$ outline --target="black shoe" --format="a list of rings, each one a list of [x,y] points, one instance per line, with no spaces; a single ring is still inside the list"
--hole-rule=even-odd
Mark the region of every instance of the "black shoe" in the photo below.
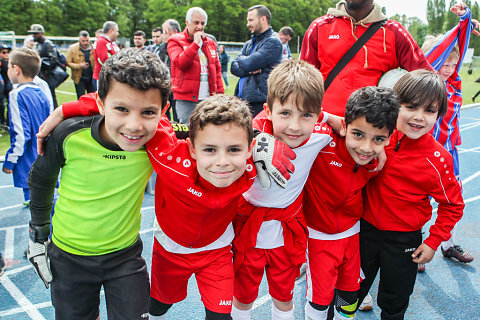
[[[441,249],[443,256],[447,258],[454,258],[461,262],[466,263],[473,261],[473,256],[463,250],[460,245],[453,245],[455,246],[449,248],[446,250],[443,249],[443,246]]]
[[[4,271],[6,267],[3,257],[0,254],[0,278],[4,273]]]

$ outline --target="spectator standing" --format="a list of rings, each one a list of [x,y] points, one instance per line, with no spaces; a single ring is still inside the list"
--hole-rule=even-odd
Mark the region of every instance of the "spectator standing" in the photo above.
[[[228,67],[229,57],[225,49],[224,45],[220,45],[219,47],[220,57],[220,61],[222,73],[222,76],[225,83],[227,90],[229,86],[228,77]]]
[[[8,59],[11,48],[3,43],[0,43],[0,80],[3,80],[3,84],[4,85],[0,84],[0,101],[0,128],[8,130],[8,119],[5,115],[6,106],[8,106],[8,101],[9,93],[12,89],[12,85],[9,79],[8,74]]]
[[[2,169],[4,173],[13,174],[14,187],[23,188],[24,198],[24,205],[29,207],[30,201],[30,193],[27,181],[28,175],[32,164],[38,156],[36,145],[36,135],[42,122],[47,118],[51,110],[49,103],[45,95],[39,87],[33,83],[35,77],[38,73],[40,69],[41,61],[37,52],[26,47],[23,47],[12,52],[8,66],[9,79],[17,86],[11,91],[9,104],[10,128],[10,141],[11,145],[6,154]]]
[[[167,51],[168,40],[169,40],[171,36],[177,33],[181,32],[181,27],[178,21],[177,21],[173,19],[167,19],[162,25],[163,35],[163,39],[165,44],[166,45],[161,48],[160,57],[163,62],[170,68],[171,68],[171,61]]]
[[[93,84],[93,66],[95,65],[95,61],[93,53],[93,45],[90,41],[89,33],[84,30],[79,32],[79,41],[69,47],[67,54],[67,64],[71,69],[71,77],[74,82],[77,96],[78,99],[87,92],[88,93],[95,91]]]
[[[141,30],[137,30],[134,34],[134,44],[136,49],[140,51],[145,49],[146,36],[145,32]]]
[[[171,60],[171,67],[172,89],[176,105],[176,112],[180,123],[189,123],[189,117],[196,105],[201,101],[217,93],[224,93],[223,85],[221,75],[221,68],[217,52],[217,47],[216,42],[212,36],[208,35],[204,32],[208,17],[206,12],[202,8],[196,7],[192,7],[187,11],[186,18],[186,29],[182,32],[169,37],[167,50]]]
[[[43,26],[39,24],[32,24],[30,30],[27,31],[32,34],[35,42],[36,43],[35,47],[41,59],[41,68],[39,73],[39,77],[45,80],[48,84],[52,97],[54,105],[54,109],[58,107],[58,103],[56,98],[55,89],[55,84],[51,76],[51,73],[58,63],[58,57],[57,50],[54,44],[49,40],[45,38],[44,33],[45,31]]]
[[[270,25],[271,18],[271,14],[268,8],[263,5],[256,5],[248,9],[247,20],[247,26],[250,30],[252,35],[252,39],[246,42],[240,55],[234,59],[231,65],[231,73],[240,78],[235,91],[235,95],[245,100],[249,103],[253,117],[262,110],[267,97],[267,80],[270,73],[275,66],[281,62],[282,56],[282,43],[274,33]]]
[[[178,21],[174,19],[167,19],[162,25],[164,46],[161,47],[159,54],[160,59],[166,64],[171,73],[171,61],[167,51],[168,45],[168,41],[172,35],[176,34],[181,32],[181,27]],[[170,92],[169,99],[170,104],[170,108],[167,114],[171,121],[179,122],[176,112],[175,101],[173,97],[173,92]]]
[[[163,33],[162,28],[158,27],[157,27],[152,30],[152,36],[153,44],[148,46],[147,45],[147,50],[159,56],[160,57],[159,53],[160,53],[161,48],[165,46],[165,44],[163,41]]]
[[[293,35],[293,30],[290,26],[285,26],[280,29],[280,30],[278,34],[279,38],[282,43],[282,61],[289,60],[291,59],[291,53],[288,42],[292,39]]]
[[[404,27],[398,22],[389,19],[382,13],[381,7],[372,0],[342,0],[337,3],[336,8],[330,8],[325,16],[319,17],[313,21],[305,34],[301,51],[300,59],[310,63],[318,68],[326,80],[332,70],[348,50],[372,23],[385,21],[381,29],[374,34],[334,79],[326,90],[322,105],[324,111],[340,116],[344,115],[347,99],[357,89],[367,86],[376,86],[381,76],[387,71],[400,67],[410,71],[417,69],[432,69],[415,41]]]
[[[118,39],[119,31],[117,23],[112,21],[106,21],[103,26],[103,34],[97,37],[94,50],[95,65],[93,74],[94,84],[94,89],[96,90],[98,86],[97,84],[99,77],[100,71],[105,61],[111,56],[119,52],[119,48],[115,42]]]

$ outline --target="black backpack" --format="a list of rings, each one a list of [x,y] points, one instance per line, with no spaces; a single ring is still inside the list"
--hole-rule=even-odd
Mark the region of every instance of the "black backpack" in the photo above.
[[[57,55],[58,61],[59,66],[65,71],[66,71],[67,63],[66,56],[62,53],[56,48]]]

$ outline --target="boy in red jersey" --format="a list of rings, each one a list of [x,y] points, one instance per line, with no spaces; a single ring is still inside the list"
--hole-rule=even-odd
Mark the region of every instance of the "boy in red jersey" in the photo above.
[[[476,29],[479,25],[478,21],[472,18],[472,13],[465,3],[457,3],[449,9],[461,19],[458,24],[444,35],[434,36],[427,36],[423,45],[422,50],[434,69],[438,71],[439,75],[445,83],[448,101],[448,105],[446,114],[438,119],[432,131],[432,134],[438,142],[444,146],[447,151],[453,156],[454,172],[460,183],[459,158],[457,147],[461,144],[460,127],[460,110],[463,102],[462,95],[461,80],[459,73],[466,52],[469,46],[470,34],[480,35]],[[460,246],[455,240],[456,225],[451,233],[452,235],[449,240],[442,243],[441,248],[442,252],[445,257],[458,259],[456,260],[466,263],[473,261],[473,257]],[[419,265],[419,272],[425,271],[425,265]]]
[[[444,115],[447,109],[447,100],[444,81],[437,75],[425,70],[417,70],[406,74],[393,86],[401,105],[397,122],[397,128],[390,140],[390,145],[385,148],[387,159],[386,163],[380,174],[368,183],[365,192],[364,213],[361,222],[360,243],[361,265],[365,277],[360,286],[359,301],[363,300],[371,286],[380,268],[380,278],[378,300],[382,319],[403,319],[414,287],[417,271],[417,264],[431,261],[438,246],[450,237],[450,232],[455,224],[462,217],[464,205],[459,184],[454,174],[452,155],[429,134],[438,118]],[[430,220],[432,213],[430,202],[430,195],[438,204],[437,219],[430,229],[429,236],[422,242],[421,227]]]
[[[235,272],[234,303],[231,314],[234,320],[251,319],[252,305],[258,295],[258,289],[265,272],[269,286],[269,291],[273,301],[272,310],[272,319],[294,319],[293,292],[296,276],[300,267],[305,260],[306,240],[306,227],[302,211],[303,189],[311,167],[319,151],[331,141],[330,128],[326,125],[318,122],[323,94],[323,80],[320,72],[311,65],[303,61],[286,61],[275,68],[269,76],[267,101],[262,112],[253,120],[254,127],[268,134],[272,134],[292,148],[297,158],[291,162],[295,165],[295,172],[291,177],[286,188],[281,188],[274,183],[269,189],[263,189],[257,180],[243,195],[245,202],[241,203],[235,224],[234,257]]]
[[[306,319],[327,319],[330,303],[335,295],[334,308],[335,319],[353,319],[357,304],[357,294],[360,287],[360,262],[359,241],[360,221],[363,211],[362,190],[369,180],[378,173],[374,170],[377,165],[374,158],[383,153],[396,124],[399,106],[396,96],[391,89],[372,87],[366,87],[353,92],[346,105],[345,118],[340,134],[334,134],[332,142],[319,153],[314,163],[305,187],[304,211],[309,233],[307,256],[307,303],[305,307]]]

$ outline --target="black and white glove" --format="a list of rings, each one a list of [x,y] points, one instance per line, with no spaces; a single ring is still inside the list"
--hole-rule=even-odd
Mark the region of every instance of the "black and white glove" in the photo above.
[[[35,271],[44,283],[47,290],[52,279],[52,274],[50,270],[48,258],[48,233],[45,238],[46,227],[49,234],[49,225],[41,226],[35,226],[30,224],[30,236],[28,249],[27,253],[27,257],[34,267]],[[42,235],[42,231],[44,232]]]
[[[255,138],[255,143],[252,154],[254,163],[257,171],[257,177],[262,187],[266,189],[271,187],[270,176],[280,187],[284,188],[287,186],[287,182],[290,177],[290,173],[293,173],[295,168],[291,161],[296,158],[296,154],[291,150],[289,146],[272,136],[266,133],[260,133]]]

